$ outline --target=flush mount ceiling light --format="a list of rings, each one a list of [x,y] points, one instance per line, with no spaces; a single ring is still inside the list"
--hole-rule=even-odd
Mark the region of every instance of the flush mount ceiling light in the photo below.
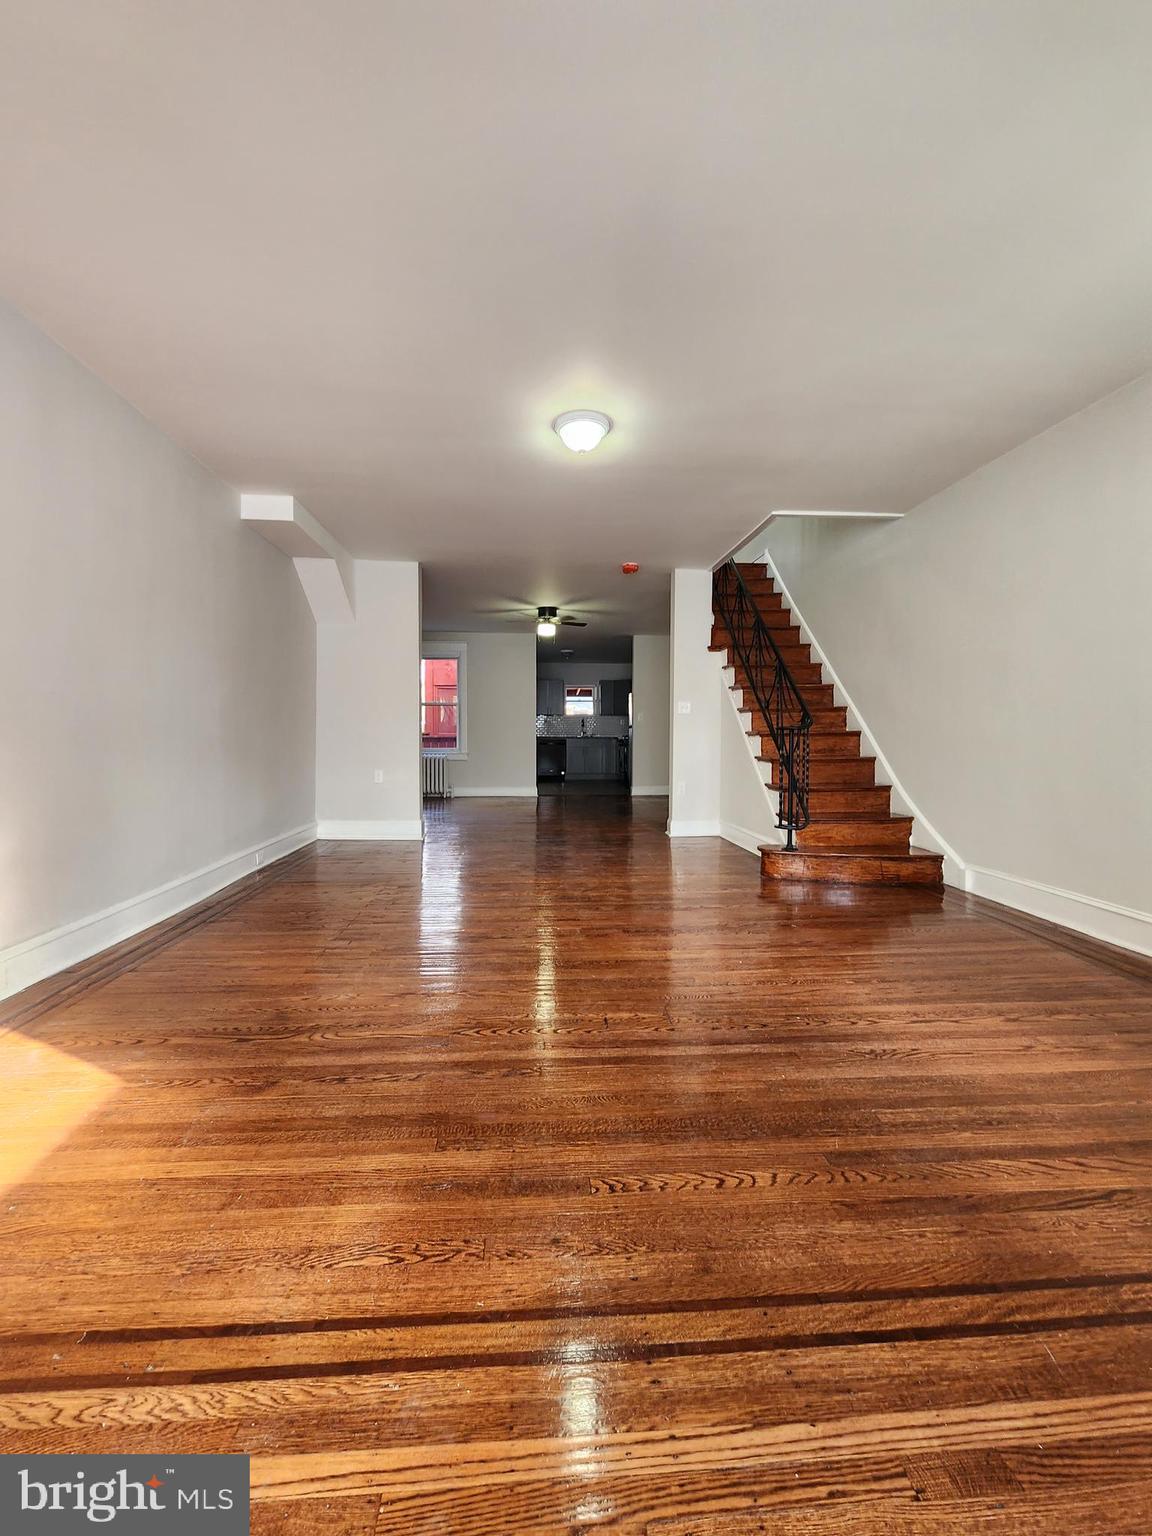
[[[573,452],[584,453],[594,450],[611,429],[612,423],[608,416],[600,412],[588,410],[573,410],[561,414],[553,422],[553,428],[566,446]]]

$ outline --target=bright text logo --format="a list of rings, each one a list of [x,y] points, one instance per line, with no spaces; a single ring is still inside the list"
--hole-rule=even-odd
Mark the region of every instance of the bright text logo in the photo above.
[[[0,1456],[0,1531],[17,1533],[36,1532],[43,1536],[63,1536],[101,1526],[142,1536],[147,1533],[172,1531],[178,1536],[245,1536],[249,1529],[249,1458],[225,1455],[140,1456],[79,1455]]]

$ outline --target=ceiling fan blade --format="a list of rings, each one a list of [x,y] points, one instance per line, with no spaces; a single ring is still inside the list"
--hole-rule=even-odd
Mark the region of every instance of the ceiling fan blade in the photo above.
[[[573,618],[561,617],[558,622],[563,625],[578,627],[587,627],[587,621],[581,621]]]

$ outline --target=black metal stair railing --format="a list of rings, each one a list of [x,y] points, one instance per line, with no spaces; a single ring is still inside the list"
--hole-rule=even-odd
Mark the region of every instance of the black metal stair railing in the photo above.
[[[787,831],[786,849],[794,850],[794,833],[809,825],[809,774],[811,714],[734,560],[729,560],[714,571],[714,612],[728,630],[734,650],[775,747],[780,770],[778,825]]]

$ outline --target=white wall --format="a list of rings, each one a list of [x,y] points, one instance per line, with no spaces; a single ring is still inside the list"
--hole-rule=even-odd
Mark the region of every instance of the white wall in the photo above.
[[[436,632],[424,636],[429,643],[466,644],[467,758],[449,760],[448,774],[455,795],[536,795],[536,634],[511,634]]]
[[[0,994],[15,991],[180,909],[254,868],[257,847],[269,858],[312,837],[314,815],[314,624],[291,561],[239,521],[239,497],[144,420],[134,409],[12,309],[0,304],[0,719]]]
[[[767,789],[762,766],[755,757],[753,749],[760,738],[750,739],[745,732],[750,718],[737,708],[736,697],[729,688],[721,657],[716,656],[721,686],[719,812],[721,836],[754,853],[764,844],[782,845],[784,838],[776,823],[776,800]]]
[[[671,642],[671,678],[670,812],[668,830],[670,836],[720,835],[720,697],[717,656],[709,652],[712,623],[712,571],[679,568],[672,573]]]
[[[664,795],[669,792],[670,704],[670,637],[663,635],[635,635],[633,639],[632,685],[633,703],[632,793],[642,795]]]
[[[317,818],[321,838],[418,839],[422,834],[419,701],[420,621],[420,570],[416,562],[355,561],[356,622],[317,626]]]
[[[1146,377],[1037,437],[928,501],[899,522],[861,525],[791,519],[768,528],[767,547],[788,590],[912,801],[965,864],[968,888],[1117,941],[1152,948],[1152,929],[1131,914],[1152,912],[1152,382]]]

